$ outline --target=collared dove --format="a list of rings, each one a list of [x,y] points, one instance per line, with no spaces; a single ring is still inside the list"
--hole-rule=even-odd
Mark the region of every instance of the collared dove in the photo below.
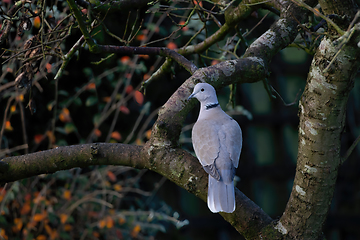
[[[188,99],[197,98],[201,104],[198,118],[192,129],[192,141],[195,153],[205,171],[209,174],[207,203],[209,208],[213,213],[222,212],[232,213],[235,209],[235,203],[234,180],[235,170],[238,166],[242,145],[242,133],[240,127],[237,122],[225,113],[221,108],[218,102],[215,90],[210,84],[204,83],[198,83],[191,94]]]

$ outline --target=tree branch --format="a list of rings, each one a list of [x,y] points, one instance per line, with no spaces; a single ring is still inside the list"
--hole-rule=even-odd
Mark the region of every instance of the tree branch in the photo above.
[[[123,46],[103,45],[98,45],[98,50],[101,52],[117,53],[127,55],[139,54],[150,55],[159,55],[161,56],[170,58],[175,61],[180,65],[182,66],[188,71],[192,74],[198,69],[197,66],[180,54],[175,51],[171,50],[167,48],[157,47],[135,47]]]
[[[208,175],[202,168],[197,159],[187,152],[181,149],[174,149],[150,146],[149,143],[143,147],[139,146],[122,144],[98,143],[87,144],[63,147],[35,153],[19,156],[6,158],[0,161],[1,164],[8,164],[8,170],[4,173],[0,175],[0,184],[42,174],[47,174],[76,167],[84,167],[94,165],[117,165],[128,166],[140,169],[149,169],[162,175],[206,202],[207,194]],[[235,213],[231,214],[222,213],[222,216],[235,227],[238,231],[242,232],[247,236],[252,236],[256,235],[258,231],[271,222],[271,218],[266,213],[236,188],[236,200],[237,208]]]
[[[75,17],[81,31],[83,35],[85,40],[89,47],[89,49],[91,52],[98,53],[97,45],[94,40],[91,36],[87,29],[87,26],[83,17],[82,13],[79,9],[74,0],[67,0],[69,6]]]
[[[119,163],[128,166],[142,168],[146,167],[146,165],[139,156],[143,147],[138,146],[115,144],[94,143],[92,144],[77,145],[65,147],[59,147],[55,149],[48,150],[14,157],[10,157],[2,159],[2,163],[8,164],[7,171],[0,175],[0,183],[9,182],[42,174],[46,174],[53,173],[60,170],[65,170],[77,167],[83,167],[93,165],[119,165]]]
[[[319,239],[333,196],[336,181],[340,164],[340,141],[345,122],[346,106],[350,90],[353,86],[354,77],[359,68],[359,48],[354,43],[347,45],[336,57],[337,48],[333,40],[325,36],[320,44],[312,62],[305,90],[299,104],[300,112],[298,158],[295,178],[291,195],[284,213],[277,225],[281,232],[289,238],[298,238],[300,232],[303,239]],[[360,37],[358,33],[355,41],[359,41]],[[328,68],[328,65],[333,59],[334,63]],[[352,4],[348,0],[345,5]],[[324,12],[328,15],[332,12]],[[351,19],[351,15],[345,19]],[[325,74],[325,68],[329,69]]]

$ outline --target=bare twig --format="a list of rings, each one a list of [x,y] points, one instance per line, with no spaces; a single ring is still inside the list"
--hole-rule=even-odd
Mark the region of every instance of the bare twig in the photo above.
[[[360,141],[360,134],[349,148],[344,156],[344,157],[341,158],[341,160],[340,164],[342,164],[348,159],[355,148]]]
[[[308,5],[304,2],[299,0],[291,0],[291,1],[300,6],[303,7],[312,12],[317,16],[321,17],[323,19],[329,24],[334,27],[334,28],[341,36],[344,35],[345,31],[344,31],[336,24],[329,18],[321,13],[321,12],[316,11],[316,10]]]

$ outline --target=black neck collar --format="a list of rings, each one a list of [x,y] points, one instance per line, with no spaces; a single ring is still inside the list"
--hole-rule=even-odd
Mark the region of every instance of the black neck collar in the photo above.
[[[211,103],[213,104],[209,104],[205,106],[206,110],[208,110],[212,108],[214,108],[220,105],[218,104],[220,103]]]

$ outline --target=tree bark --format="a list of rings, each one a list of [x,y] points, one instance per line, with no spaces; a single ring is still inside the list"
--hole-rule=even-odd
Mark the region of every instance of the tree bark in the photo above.
[[[313,59],[308,76],[305,90],[299,103],[299,115],[300,119],[299,130],[299,139],[297,165],[295,178],[291,195],[283,215],[275,227],[289,239],[318,239],[322,234],[322,227],[326,219],[333,196],[336,181],[341,160],[340,153],[340,146],[341,134],[344,128],[346,112],[346,106],[349,94],[353,86],[354,77],[359,67],[359,49],[356,45],[360,38],[348,43],[337,56],[339,48],[335,43],[336,39],[325,36],[322,40]],[[354,16],[355,11],[348,11],[346,16],[348,25]],[[344,11],[336,7],[336,11],[325,12],[327,15]],[[330,2],[320,4],[325,9],[329,10]],[[350,6],[345,4],[346,8]]]

